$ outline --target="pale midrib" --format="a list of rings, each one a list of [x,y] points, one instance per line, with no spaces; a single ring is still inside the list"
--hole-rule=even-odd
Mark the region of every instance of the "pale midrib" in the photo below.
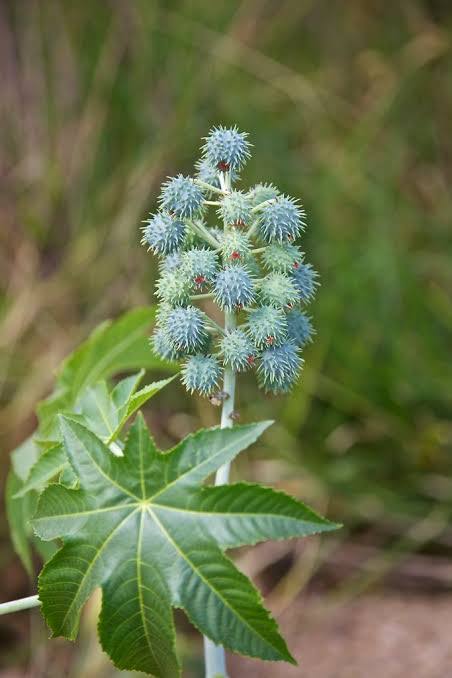
[[[98,549],[95,556],[89,565],[83,576],[77,589],[77,593],[75,595],[64,616],[60,626],[64,627],[67,619],[73,607],[79,593],[90,572],[107,545],[118,531],[125,523],[130,518],[137,512],[138,508],[137,508],[126,516],[110,533]]]
[[[53,521],[66,518],[73,518],[82,517],[120,510],[127,508],[131,508],[136,510],[141,504],[135,503],[130,503],[128,504],[121,504],[116,506],[108,507],[103,507],[95,509],[90,509],[90,510],[72,513],[60,514],[42,517],[33,519],[33,524],[42,523],[46,521]]]
[[[218,457],[227,454],[229,450],[233,448],[239,443],[236,439],[234,442],[221,448],[218,452],[204,460],[199,465],[190,467],[186,472],[180,475],[148,499],[151,501],[163,494],[170,488],[178,483],[182,479],[191,474],[199,472],[203,466],[211,463]],[[251,445],[256,440],[257,436],[248,444]],[[237,454],[244,448],[239,448]]]
[[[199,570],[186,555],[182,550],[177,543],[171,536],[164,526],[152,510],[148,507],[148,511],[151,517],[157,524],[164,535],[183,559],[210,590],[214,592],[215,594],[232,613],[236,617],[242,621],[244,625],[248,627],[252,632],[255,635],[261,638],[267,645],[273,647],[280,655],[280,650],[270,642],[253,627],[249,623],[238,611],[233,608],[217,589],[210,585],[209,581],[203,576]]]
[[[140,465],[140,482],[142,495],[142,499],[146,498],[145,480],[144,473],[143,453],[142,436],[142,427],[143,426],[139,425],[138,434],[139,453]]]
[[[142,552],[143,532],[144,526],[145,510],[141,511],[140,523],[137,546],[137,582],[139,602],[140,612],[143,628],[149,649],[154,659],[156,666],[160,665],[154,652],[147,625],[147,621],[145,615],[144,602],[143,598],[142,585],[141,560]]]
[[[111,422],[109,421],[108,417],[104,411],[98,399],[96,391],[93,388],[93,395],[95,403],[100,414],[102,419],[106,425],[107,431],[110,436],[114,434],[115,428],[111,426]],[[116,415],[118,412],[117,407],[116,409]]]
[[[184,514],[187,513],[195,515],[218,517],[224,518],[245,517],[275,518],[295,521],[298,522],[304,520],[303,518],[298,518],[281,514],[244,512],[228,512],[200,511],[174,507],[167,505],[153,502],[149,505],[157,509],[161,509]],[[316,524],[312,521],[305,520],[305,522]]]
[[[104,471],[98,464],[93,457],[89,452],[87,447],[82,443],[82,445],[86,452],[87,457],[91,460],[92,463],[98,471],[109,483],[115,487],[120,491],[126,494],[139,502],[142,499],[125,488],[120,485],[108,475]]]

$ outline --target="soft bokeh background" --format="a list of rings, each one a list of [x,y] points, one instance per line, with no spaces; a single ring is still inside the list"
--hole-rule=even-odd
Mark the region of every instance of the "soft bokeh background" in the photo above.
[[[249,132],[256,151],[244,172],[243,184],[270,179],[286,192],[302,198],[310,219],[304,246],[323,283],[312,311],[318,335],[306,354],[305,374],[294,394],[284,399],[263,398],[251,379],[240,380],[239,403],[242,421],[273,416],[277,422],[263,442],[236,464],[234,474],[277,485],[345,524],[341,532],[320,540],[262,545],[238,555],[239,564],[258,581],[301,663],[297,668],[233,659],[233,675],[264,677],[354,678],[358,676],[441,677],[452,672],[452,650],[447,628],[452,622],[452,528],[452,300],[451,184],[452,172],[452,5],[446,0],[346,0],[173,0],[78,2],[4,0],[0,5],[0,230],[1,332],[0,385],[1,477],[6,475],[9,451],[34,428],[34,404],[49,392],[57,363],[102,319],[151,301],[156,262],[139,245],[139,221],[153,207],[161,179],[178,171],[190,172],[202,137],[213,123],[234,124]],[[37,612],[5,617],[0,628],[1,676],[117,677],[95,642],[95,600],[86,613],[78,645],[47,640]],[[216,422],[218,410],[186,396],[181,386],[172,386],[151,403],[147,413],[161,443],[169,445],[189,430]],[[0,527],[1,600],[28,594],[31,589],[11,546],[2,507]],[[200,640],[182,617],[180,643],[188,678],[202,677]]]

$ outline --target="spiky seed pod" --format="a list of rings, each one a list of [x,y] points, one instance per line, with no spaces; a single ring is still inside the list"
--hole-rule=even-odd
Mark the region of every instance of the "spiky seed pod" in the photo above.
[[[288,342],[279,346],[271,347],[263,351],[258,369],[258,377],[259,385],[267,391],[275,394],[287,392],[293,385],[297,378],[303,362],[298,352],[298,348],[292,343]]]
[[[208,396],[214,392],[219,386],[222,369],[215,356],[198,354],[189,358],[184,364],[182,368],[182,382],[188,391],[192,393],[197,392],[202,395]]]
[[[296,246],[290,243],[286,242],[284,243],[274,243],[267,246],[262,254],[262,262],[267,269],[285,274],[289,273],[298,268],[303,260],[303,252]]]
[[[315,332],[310,319],[307,315],[301,312],[297,308],[288,313],[286,317],[288,332],[288,338],[295,344],[301,348],[308,343],[310,343]]]
[[[225,224],[240,227],[245,227],[250,224],[252,219],[251,204],[247,195],[240,191],[233,190],[222,198],[220,207],[218,209],[218,214]]]
[[[159,263],[159,269],[161,273],[170,273],[176,271],[181,267],[182,263],[182,254],[179,252],[173,252],[167,256],[162,259]]]
[[[251,144],[247,141],[248,134],[239,132],[237,127],[229,128],[223,126],[219,126],[211,129],[207,137],[205,137],[205,143],[202,148],[203,157],[213,166],[218,170],[224,172],[231,170],[239,170],[250,156],[250,148]]]
[[[218,168],[212,165],[207,158],[202,158],[195,163],[195,167],[197,171],[197,178],[206,183],[216,188],[220,188],[220,185],[218,172],[219,172]],[[231,178],[231,182],[235,181],[239,178],[237,172],[233,170],[230,171]],[[212,192],[205,191],[211,196]]]
[[[199,309],[193,306],[189,306],[185,308],[180,307],[173,310],[167,316],[165,325],[166,331],[175,348],[187,352],[192,352],[201,348],[208,334],[205,325],[205,314]]]
[[[300,266],[292,271],[292,280],[294,284],[299,292],[301,300],[306,303],[310,302],[315,296],[316,290],[319,285],[317,273],[310,264],[300,264]]]
[[[242,263],[252,278],[258,279],[262,277],[263,273],[261,267],[260,267],[256,257],[251,255]]]
[[[287,307],[291,307],[300,300],[300,294],[298,289],[292,280],[287,276],[281,273],[272,272],[259,281],[259,296],[263,303],[269,305],[282,308]]]
[[[265,201],[276,198],[279,194],[279,190],[271,183],[258,183],[253,188],[248,191],[248,196],[250,200],[252,207],[254,207]]]
[[[174,310],[172,306],[167,302],[163,302],[158,306],[156,314],[156,326],[166,330],[166,324],[169,314]]]
[[[271,306],[261,306],[250,311],[246,323],[246,331],[253,342],[258,349],[283,343],[287,337],[287,323],[285,314],[282,310]]]
[[[158,357],[171,362],[176,362],[182,359],[184,355],[184,352],[176,349],[169,338],[167,332],[162,327],[158,327],[154,332],[150,339],[150,341],[153,351]]]
[[[181,221],[173,217],[167,212],[158,212],[150,217],[143,229],[143,235],[141,243],[148,246],[155,254],[161,254],[166,255],[180,248],[183,242],[186,231],[186,225]]]
[[[249,238],[243,233],[237,229],[233,228],[224,231],[221,241],[220,249],[224,263],[238,264],[242,264],[247,261],[250,257],[251,244]]]
[[[261,211],[259,217],[259,232],[263,239],[267,242],[275,241],[280,242],[295,239],[304,228],[304,224],[303,219],[305,214],[303,209],[298,205],[296,200],[283,195],[276,197],[275,202],[267,204]]]
[[[222,337],[220,344],[220,353],[222,356],[224,365],[231,368],[233,371],[240,372],[244,371],[254,365],[256,357],[256,350],[250,339],[242,330],[237,328],[229,331]]]
[[[171,178],[162,185],[162,189],[160,197],[160,204],[162,208],[172,213],[181,218],[189,218],[201,212],[203,205],[204,196],[201,188],[195,184],[192,178],[180,174],[175,177]]]
[[[182,269],[172,272],[165,272],[157,282],[155,295],[162,301],[172,306],[185,306],[189,301],[192,288],[192,282],[183,271]]]
[[[246,306],[252,303],[254,299],[254,289],[253,281],[250,275],[243,266],[228,266],[221,270],[218,274],[214,284],[214,294],[215,300],[221,309],[229,311]]]
[[[220,185],[218,173],[218,169],[213,165],[210,162],[207,158],[202,158],[195,163],[196,175],[200,180],[213,186],[220,189]]]
[[[184,270],[191,279],[196,287],[201,287],[205,284],[211,283],[214,279],[218,270],[218,257],[216,252],[203,247],[201,248],[193,248],[183,253],[182,258]]]

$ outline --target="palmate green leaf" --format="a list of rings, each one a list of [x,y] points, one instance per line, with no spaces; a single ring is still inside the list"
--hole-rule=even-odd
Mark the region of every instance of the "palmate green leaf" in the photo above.
[[[52,427],[53,419],[57,413],[71,409],[82,391],[86,388],[116,373],[138,368],[173,370],[166,363],[158,359],[149,349],[148,337],[149,329],[155,315],[155,308],[145,307],[132,310],[114,321],[106,321],[94,330],[87,340],[78,347],[62,364],[57,377],[55,389],[51,396],[42,402],[38,407],[41,435],[46,435]]]
[[[21,499],[17,499],[15,495],[22,485],[21,480],[11,468],[7,478],[5,493],[6,508],[11,537],[15,551],[19,556],[30,578],[33,572],[31,549],[29,541],[30,535],[29,519],[31,518],[35,510],[37,497],[34,493],[30,494],[25,501]]]
[[[99,624],[100,643],[120,669],[139,670],[163,678],[174,678],[180,673],[175,653],[172,607],[183,608],[196,627],[215,642],[235,651],[264,659],[293,661],[275,622],[263,606],[259,594],[250,582],[223,553],[225,549],[264,540],[308,535],[337,527],[291,497],[260,486],[242,484],[213,488],[200,485],[204,479],[256,440],[271,422],[221,429],[209,429],[188,437],[168,453],[159,453],[150,437],[142,416],[138,416],[129,433],[122,457],[115,457],[100,439],[78,422],[61,416],[61,428],[67,453],[80,482],[80,489],[75,490],[59,485],[50,485],[41,496],[33,527],[42,539],[63,538],[64,546],[44,567],[39,579],[39,592],[43,613],[53,634],[73,639],[77,633],[81,609],[94,588],[102,586],[103,601]]]
[[[114,442],[127,421],[136,411],[140,407],[169,383],[174,377],[152,383],[137,391],[140,382],[144,375],[144,369],[136,374],[121,380],[110,393],[105,381],[99,382],[93,386],[87,387],[78,400],[74,408],[75,413],[70,416],[83,424],[105,442],[114,454],[121,454],[121,448]],[[21,497],[32,490],[40,491],[54,478],[68,468],[68,460],[64,447],[56,442],[43,452],[30,467],[27,478],[15,494],[15,498]],[[54,436],[61,438],[59,432]],[[25,465],[20,467],[25,472]]]
[[[121,371],[144,368],[150,369],[154,368],[172,372],[175,367],[156,358],[149,349],[148,339],[149,329],[155,315],[155,307],[133,309],[116,320],[103,322],[62,364],[57,374],[55,388],[52,394],[38,406],[39,428],[36,434],[28,439],[11,453],[14,475],[9,484],[9,491],[6,495],[7,512],[13,543],[24,565],[28,570],[31,562],[31,550],[25,539],[29,529],[27,522],[29,516],[27,495],[30,488],[24,490],[24,486],[34,465],[42,453],[54,444],[55,440],[48,442],[55,430],[55,420],[57,413],[64,411],[72,411],[81,391],[102,379],[106,379]],[[42,477],[42,482],[33,481],[32,486],[40,490],[54,474],[48,465],[49,457],[44,463],[51,474],[46,480]],[[37,468],[33,472],[40,477],[42,469]],[[22,513],[23,522],[13,518]],[[134,400],[138,401],[140,395],[136,392]],[[60,470],[56,463],[55,474]]]

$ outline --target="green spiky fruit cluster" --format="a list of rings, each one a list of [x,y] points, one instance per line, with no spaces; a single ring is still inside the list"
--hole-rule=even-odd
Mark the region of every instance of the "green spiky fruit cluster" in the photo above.
[[[164,359],[183,363],[182,380],[188,391],[210,396],[220,388],[223,369],[239,372],[256,369],[259,386],[268,392],[281,393],[288,391],[296,381],[303,364],[301,349],[312,340],[314,329],[303,308],[312,300],[318,285],[316,271],[306,262],[297,241],[305,228],[305,213],[299,201],[283,194],[271,183],[259,183],[247,191],[235,189],[231,185],[250,156],[250,145],[247,134],[220,126],[211,130],[202,147],[202,158],[196,162],[197,173],[193,176],[178,175],[163,184],[159,200],[160,210],[148,218],[143,229],[143,244],[160,258],[160,276],[156,290],[160,305],[156,328],[151,342],[154,351]],[[234,322],[225,329],[208,315],[214,304]],[[208,207],[212,209],[219,223],[210,227],[206,219]]]

